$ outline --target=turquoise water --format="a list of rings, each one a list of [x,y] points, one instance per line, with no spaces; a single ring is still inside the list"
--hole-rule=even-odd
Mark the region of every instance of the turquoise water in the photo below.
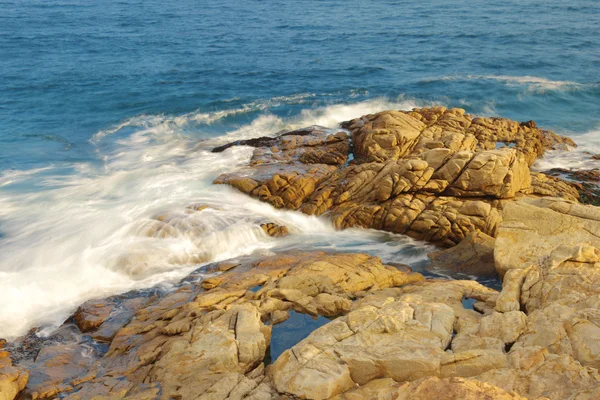
[[[0,297],[0,336],[11,336],[37,324],[57,322],[87,298],[170,281],[197,267],[186,263],[184,255],[203,253],[211,260],[283,247],[365,249],[398,262],[421,261],[427,247],[398,238],[382,240],[378,234],[349,233],[334,239],[326,222],[275,210],[210,183],[219,173],[235,169],[249,158],[249,149],[235,149],[219,155],[209,154],[210,147],[231,140],[274,133],[280,130],[316,123],[333,126],[346,119],[387,108],[406,108],[435,104],[461,107],[472,113],[538,121],[538,125],[575,137],[584,148],[567,156],[550,154],[543,165],[580,166],[590,164],[580,155],[600,147],[600,3],[594,0],[412,1],[206,1],[0,0],[0,278],[8,288]],[[201,242],[184,231],[178,239],[140,238],[137,224],[158,212],[177,210],[196,200],[221,207],[195,222],[205,227]],[[263,219],[278,220],[295,228],[298,239],[276,244],[254,228]]]

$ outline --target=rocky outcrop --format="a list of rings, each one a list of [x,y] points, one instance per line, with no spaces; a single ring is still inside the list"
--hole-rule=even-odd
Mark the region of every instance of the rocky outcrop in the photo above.
[[[523,311],[498,312],[494,309],[498,294],[472,281],[429,281],[393,289],[388,289],[370,294],[355,302],[350,313],[316,330],[304,340],[281,355],[269,370],[272,384],[278,393],[286,394],[293,398],[322,399],[352,399],[367,395],[373,398],[395,398],[401,396],[433,395],[439,391],[447,391],[448,395],[455,393],[464,393],[465,398],[497,398],[541,398],[556,399],[583,398],[600,390],[600,376],[596,368],[587,365],[571,355],[551,353],[548,349],[526,341],[530,319]],[[462,302],[463,298],[474,298],[476,311],[465,309]]]
[[[575,201],[579,195],[577,190],[559,180],[538,173],[532,178],[529,167],[546,149],[559,147],[564,144],[575,145],[569,139],[538,129],[532,121],[520,124],[506,119],[472,117],[461,110],[436,107],[402,111],[387,111],[363,117],[341,124],[349,132],[312,128],[307,131],[286,133],[269,139],[268,146],[256,148],[248,167],[236,172],[219,176],[214,183],[228,184],[243,192],[280,208],[299,210],[310,215],[327,215],[338,228],[357,227],[373,228],[402,234],[448,246],[456,245],[470,232],[478,230],[494,238],[501,216],[502,202],[524,196],[561,196]],[[353,153],[349,153],[351,136]]]
[[[404,398],[591,399],[600,392],[596,338],[598,299],[588,288],[586,299],[575,303],[550,299],[534,286],[519,285],[519,294],[529,290],[528,297],[517,297],[517,302],[535,298],[535,303],[524,303],[523,310],[505,308],[510,289],[518,286],[508,280],[511,269],[501,294],[474,281],[425,280],[421,275],[400,270],[366,254],[292,252],[256,259],[248,258],[221,263],[202,270],[214,275],[199,281],[195,272],[175,290],[160,296],[144,296],[145,302],[108,342],[110,346],[106,352],[82,352],[90,342],[48,344],[42,347],[29,367],[31,378],[24,392],[34,398],[64,397],[70,399],[105,398],[149,399],[262,399],[295,398],[315,399]],[[272,333],[278,324],[287,319],[292,311],[331,319],[268,364]],[[100,302],[88,302],[77,311],[76,323],[90,334],[110,320],[121,307],[116,298]],[[560,288],[560,281],[549,276],[545,284]],[[136,299],[132,294],[123,300]]]
[[[312,253],[294,252],[252,261],[227,262],[213,267],[212,271],[229,271],[202,281],[188,280],[177,290],[162,297],[152,296],[116,298],[86,303],[76,312],[75,321],[94,340],[96,332],[111,320],[128,311],[131,302],[137,302],[136,314],[119,328],[115,335],[99,339],[111,344],[105,355],[84,351],[88,343],[50,344],[41,349],[29,367],[32,377],[26,390],[33,398],[46,398],[58,395],[73,399],[85,399],[97,396],[113,398],[196,398],[202,395],[208,398],[243,398],[251,392],[266,389],[261,384],[265,377],[263,362],[270,342],[272,324],[284,321],[289,310],[331,317],[346,313],[352,306],[352,299],[368,292],[424,280],[422,275],[402,272],[391,266],[383,265],[379,259],[365,254]]]

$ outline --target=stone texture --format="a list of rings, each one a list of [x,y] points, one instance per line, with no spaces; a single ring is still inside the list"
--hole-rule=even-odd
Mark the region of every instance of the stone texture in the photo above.
[[[50,344],[42,348],[30,368],[32,378],[24,391],[35,399],[60,396],[72,399],[105,398],[150,399],[253,399],[304,398],[309,399],[418,398],[563,399],[592,399],[600,391],[599,358],[600,294],[591,294],[596,281],[580,280],[577,269],[596,268],[588,258],[596,253],[581,252],[568,259],[557,257],[558,265],[544,258],[538,266],[551,265],[558,267],[543,275],[540,291],[530,276],[536,265],[508,270],[501,294],[474,281],[425,280],[421,275],[382,264],[378,258],[363,254],[312,252],[290,252],[258,259],[246,258],[213,265],[205,269],[221,273],[201,281],[187,278],[178,289],[159,298],[152,296],[112,338],[107,354],[86,357],[84,344]],[[285,320],[292,311],[333,319],[287,350],[268,367],[263,364],[270,344],[272,325]],[[585,299],[574,297],[585,283]],[[566,287],[558,291],[566,297],[552,297],[556,289]],[[469,299],[476,301],[472,309],[464,303]],[[517,308],[505,307],[510,297]]]
[[[47,398],[61,395],[71,399],[85,399],[94,397],[151,399],[158,398],[201,398],[222,399],[263,398],[274,391],[271,385],[262,384],[265,378],[263,361],[270,343],[271,323],[282,322],[289,309],[308,314],[333,317],[349,312],[353,298],[378,290],[423,281],[420,274],[402,272],[391,266],[383,265],[378,258],[363,254],[312,252],[292,252],[259,259],[224,263],[210,268],[215,271],[226,271],[219,275],[194,283],[185,283],[177,290],[160,298],[150,296],[144,298],[145,303],[136,309],[135,316],[118,329],[114,337],[96,338],[110,342],[109,352],[99,358],[85,353],[86,343],[50,345],[43,347],[30,367],[32,377],[25,391],[34,398]],[[111,299],[86,303],[78,312],[80,325],[90,329],[87,333],[93,337],[114,315],[114,309],[107,313],[102,307],[112,303],[115,308],[126,308],[124,303],[140,299],[134,296],[118,303]],[[103,309],[102,313],[93,313],[98,309]]]
[[[9,352],[2,349],[2,344],[0,344],[0,400],[12,400],[16,398],[19,393],[24,389],[28,381],[29,373],[22,368],[14,366]]]
[[[496,271],[494,261],[494,251],[495,239],[479,231],[472,231],[459,244],[451,248],[434,252],[427,254],[432,261],[428,267],[431,270],[449,270],[464,274],[477,276],[479,277],[496,275]]]
[[[228,185],[279,208],[298,210],[310,215],[327,215],[337,228],[358,227],[378,229],[403,234],[445,246],[453,246],[463,240],[469,232],[477,230],[495,238],[503,201],[525,196],[558,196],[573,200],[579,199],[579,194],[575,188],[559,179],[537,173],[532,180],[529,166],[547,149],[571,142],[548,131],[540,131],[532,121],[523,124],[500,118],[478,118],[465,114],[464,110],[433,107],[409,111],[387,111],[362,117],[342,124],[351,134],[354,160],[346,164],[351,151],[349,137],[343,132],[308,129],[309,134],[300,135],[289,133],[269,139],[268,145],[259,143],[247,168],[220,176],[213,182]]]
[[[540,199],[524,199],[518,202],[509,202],[504,205],[503,216],[503,222],[497,236],[494,256],[498,272],[503,275],[511,268],[522,268],[532,265],[539,265],[542,260],[561,246],[577,246],[581,244],[600,246],[600,209],[554,198],[542,198]]]

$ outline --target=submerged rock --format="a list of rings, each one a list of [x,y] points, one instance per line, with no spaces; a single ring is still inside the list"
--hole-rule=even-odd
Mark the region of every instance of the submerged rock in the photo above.
[[[577,190],[557,179],[530,173],[529,166],[547,149],[556,148],[563,144],[574,145],[571,140],[539,129],[531,122],[521,124],[502,118],[479,118],[465,114],[464,110],[435,107],[402,111],[387,111],[362,117],[342,124],[352,137],[352,154],[347,133],[323,130],[304,135],[276,136],[266,146],[257,148],[247,168],[217,177],[215,183],[228,185],[279,208],[298,210],[310,215],[327,215],[337,228],[360,227],[384,230],[447,246],[455,245],[464,239],[468,233],[478,230],[494,238],[501,216],[503,203],[522,196],[561,196],[571,200],[580,198]],[[355,156],[349,164],[344,163],[350,156]]]

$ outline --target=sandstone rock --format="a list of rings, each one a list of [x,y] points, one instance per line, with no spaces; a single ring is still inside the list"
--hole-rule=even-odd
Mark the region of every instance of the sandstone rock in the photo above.
[[[19,393],[24,389],[27,383],[29,375],[28,372],[18,367],[13,366],[9,351],[3,350],[0,345],[0,400],[12,400],[16,398]]]
[[[383,265],[378,258],[363,254],[312,252],[292,252],[256,259],[246,258],[210,267],[211,271],[227,271],[204,281],[186,280],[180,288],[160,298],[151,298],[113,338],[108,353],[97,359],[84,357],[81,345],[53,345],[42,348],[31,370],[32,379],[26,391],[35,397],[156,399],[161,398],[262,399],[285,398],[327,399],[390,398],[499,398],[593,399],[600,389],[600,340],[600,293],[595,293],[597,280],[585,274],[596,269],[592,262],[600,253],[581,247],[574,254],[571,247],[559,248],[547,258],[531,258],[528,268],[511,268],[506,275],[502,294],[472,281],[425,280],[419,275]],[[266,369],[263,363],[271,340],[271,326],[288,318],[290,311],[337,318],[313,331],[308,337],[286,350]],[[566,214],[589,215],[588,210],[553,202],[548,204]],[[464,304],[465,299],[477,300],[474,310]]]
[[[34,398],[45,398],[60,395],[72,399],[84,399],[96,397],[154,399],[159,397],[188,399],[200,396],[217,399],[268,398],[276,393],[270,384],[264,384],[264,360],[271,336],[271,327],[264,322],[278,323],[285,319],[290,309],[315,315],[335,316],[349,312],[355,295],[424,280],[419,274],[402,272],[391,266],[383,265],[378,258],[363,254],[293,252],[259,259],[224,263],[225,269],[214,265],[213,270],[230,270],[220,275],[206,280],[201,284],[208,290],[200,291],[200,283],[187,282],[176,291],[161,298],[148,297],[146,303],[136,308],[135,315],[115,335],[106,354],[98,359],[86,356],[84,343],[48,346],[44,347],[31,367],[32,379],[26,390]],[[81,325],[89,324],[98,325],[95,313],[89,318],[85,310],[95,310],[91,302],[80,308]],[[115,315],[114,309],[99,327],[99,331]],[[121,302],[116,307],[125,307]]]
[[[91,355],[92,350],[86,346],[74,344],[58,344],[60,345],[47,346],[41,349],[36,358],[34,363],[29,367],[30,378],[27,384],[27,391],[31,394],[34,399],[45,398],[51,398],[63,391],[71,389],[69,382],[76,377],[88,371],[94,359]]]
[[[540,265],[543,259],[561,246],[577,246],[583,243],[600,247],[600,209],[590,206],[585,206],[560,199],[524,199],[518,202],[509,202],[505,204],[502,216],[503,222],[498,232],[494,254],[496,266],[500,274],[504,275],[509,269],[526,267],[530,265]]]
[[[577,187],[572,184],[573,183],[566,182],[556,177],[550,176],[543,173],[532,173],[532,183],[531,190],[526,193],[540,196],[553,197],[557,197],[576,202],[581,199],[581,195]]]
[[[495,241],[493,238],[479,231],[473,231],[466,236],[458,245],[449,249],[429,253],[428,256],[432,261],[428,268],[434,270],[448,270],[470,275],[480,276],[492,276],[496,274],[493,254]]]
[[[469,312],[463,309],[460,302],[465,295],[489,298],[494,292],[473,282],[438,282],[425,285],[407,286],[402,289],[388,289],[366,297],[356,304],[348,315],[337,319],[313,332],[309,337],[281,355],[272,366],[271,371],[274,386],[278,392],[303,398],[326,399],[378,378],[391,378],[396,382],[409,381],[429,376],[469,376],[506,365],[506,358],[502,351],[488,350],[473,350],[449,354],[444,351],[451,342],[457,316],[465,317]],[[433,302],[443,297],[453,305]],[[471,318],[480,318],[474,313]]]
[[[464,110],[433,107],[409,111],[387,111],[362,117],[342,124],[351,133],[355,160],[345,165],[351,147],[346,133],[322,130],[300,135],[291,133],[274,138],[256,148],[248,168],[219,176],[213,183],[228,185],[279,208],[298,210],[310,215],[327,215],[337,228],[358,227],[378,229],[407,235],[450,247],[462,241],[468,233],[478,230],[495,238],[502,201],[524,196],[561,196],[572,201],[580,198],[577,190],[565,182],[538,173],[532,178],[528,167],[546,150],[570,141],[550,132],[539,130],[532,121],[523,124],[500,118],[478,118],[465,114]]]
[[[272,223],[266,223],[260,225],[261,227],[269,236],[274,237],[283,237],[288,235],[289,233],[288,228],[285,226],[280,225]]]

